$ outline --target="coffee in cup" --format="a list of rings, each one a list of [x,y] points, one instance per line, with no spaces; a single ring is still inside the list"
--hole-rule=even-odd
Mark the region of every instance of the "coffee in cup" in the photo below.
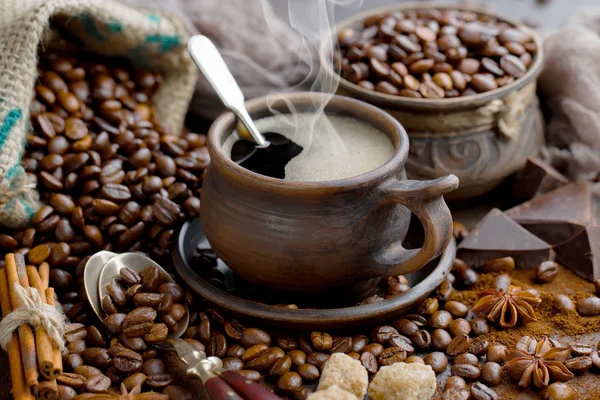
[[[394,146],[388,135],[371,125],[347,116],[329,115],[304,112],[293,114],[279,114],[254,121],[261,132],[277,132],[301,146],[303,150],[284,166],[284,179],[291,181],[326,181],[342,179],[360,175],[378,168],[392,158],[394,151]],[[231,150],[235,142],[241,139],[237,133],[233,133],[228,137],[223,146],[224,151],[231,159]]]

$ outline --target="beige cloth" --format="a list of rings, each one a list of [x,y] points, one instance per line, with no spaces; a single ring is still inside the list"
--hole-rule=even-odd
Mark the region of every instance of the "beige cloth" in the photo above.
[[[300,35],[276,16],[268,0],[122,0],[127,4],[143,8],[164,10],[177,16],[183,21],[191,32],[206,35],[214,41],[245,95],[246,99],[257,97],[276,92],[309,89],[316,72],[317,59],[314,46],[305,43]],[[213,119],[225,110],[223,106],[202,76],[198,82],[195,95],[189,111],[207,119]]]
[[[538,82],[540,90],[546,98],[548,108],[551,113],[547,131],[547,144],[543,151],[544,158],[571,179],[581,181],[594,180],[600,172],[600,10],[586,10],[572,18],[566,27],[546,38],[544,45],[546,59],[544,70]]]
[[[37,191],[27,181],[24,171],[20,164],[29,122],[29,109],[37,76],[37,53],[40,46],[53,47],[57,35],[48,35],[50,21],[61,26],[86,51],[108,56],[127,57],[139,66],[148,68],[163,74],[165,83],[156,95],[155,102],[159,118],[176,133],[181,129],[197,75],[197,71],[186,51],[187,33],[183,25],[174,18],[163,13],[138,11],[112,0],[0,0],[0,225],[22,227],[39,207]]]

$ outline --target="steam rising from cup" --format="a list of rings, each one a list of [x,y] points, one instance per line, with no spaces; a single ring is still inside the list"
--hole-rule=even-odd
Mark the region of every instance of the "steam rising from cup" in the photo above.
[[[312,66],[318,66],[316,71],[311,70],[304,81],[299,84],[296,88],[292,87],[289,91],[310,85],[310,91],[329,94],[329,96],[312,97],[313,108],[308,117],[306,110],[298,110],[288,102],[288,109],[292,112],[277,120],[293,128],[293,134],[288,135],[291,140],[302,145],[306,152],[310,152],[315,134],[320,135],[319,145],[325,148],[331,157],[349,164],[351,160],[346,147],[335,128],[326,118],[324,110],[332,96],[336,93],[340,79],[338,74],[326,74],[326,66],[319,62],[319,46],[324,46],[326,54],[332,54],[329,62],[333,62],[333,56],[339,51],[332,35],[332,29],[335,24],[335,7],[348,7],[357,8],[362,4],[362,0],[287,0],[288,12],[288,22],[294,31],[302,37],[302,45],[297,53],[298,64],[302,63]],[[276,101],[286,101],[279,95],[275,93],[268,96],[268,101],[271,105]],[[264,10],[270,10],[268,0],[262,0]],[[271,17],[267,14],[265,19],[268,26]],[[272,114],[280,114],[279,112],[270,107]]]

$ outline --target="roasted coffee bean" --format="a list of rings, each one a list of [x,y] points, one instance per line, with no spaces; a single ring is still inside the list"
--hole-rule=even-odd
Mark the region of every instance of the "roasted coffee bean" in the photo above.
[[[157,267],[147,267],[140,272],[140,277],[141,275],[143,285],[148,292],[156,292],[156,291],[160,285],[161,281],[160,273]]]
[[[433,314],[434,312],[438,311],[439,305],[438,299],[436,298],[426,298],[425,301],[420,304],[417,310],[418,313],[422,315],[429,316]]]
[[[454,364],[468,364],[472,365],[477,366],[479,362],[477,356],[471,353],[462,353],[454,358],[453,361]]]
[[[82,358],[87,365],[91,365],[101,369],[106,368],[110,365],[112,361],[110,356],[107,350],[103,348],[93,347],[85,350],[81,353]]]
[[[69,354],[76,354],[80,355],[87,347],[86,341],[82,339],[78,339],[71,342],[67,345],[67,347]]]
[[[393,325],[396,330],[400,333],[406,336],[409,336],[419,330],[419,327],[413,321],[406,319],[402,318],[395,321],[394,321]]]
[[[107,316],[108,316],[119,313],[113,301],[111,296],[107,294],[108,295],[104,295],[101,301],[101,305],[102,309]],[[106,327],[110,330],[109,331],[117,327],[113,324],[110,328]],[[107,322],[105,319],[105,324],[106,326]],[[112,325],[112,322],[108,322],[111,323]]]
[[[489,362],[493,362],[501,364],[505,361],[508,349],[505,345],[500,344],[496,344],[488,347],[487,355],[486,360]]]
[[[448,377],[444,385],[444,389],[447,390],[457,390],[466,389],[467,385],[464,379],[458,376],[452,376]]]
[[[452,316],[454,318],[463,318],[467,315],[468,311],[468,307],[464,304],[460,302],[456,301],[448,301],[444,306],[444,310],[449,312]]]
[[[537,282],[544,283],[548,283],[554,280],[558,274],[559,270],[559,266],[556,262],[552,261],[545,261],[540,264],[536,269],[536,274],[535,278]]]
[[[403,349],[399,347],[390,347],[385,349],[379,354],[378,359],[378,364],[385,366],[390,365],[397,362],[401,362],[405,360],[407,356],[407,352]]]
[[[564,363],[567,368],[573,372],[582,373],[586,371],[591,368],[592,364],[592,360],[590,356],[581,356],[577,357],[574,357],[567,360]]]
[[[171,282],[167,282],[160,285],[157,289],[158,293],[169,293],[174,301],[172,302],[178,303],[182,301],[184,296],[184,292],[181,286],[175,283]]]
[[[468,364],[453,364],[451,368],[451,373],[462,378],[466,380],[475,380],[479,378],[481,373],[480,369],[476,366]]]
[[[452,321],[452,316],[449,312],[444,310],[440,310],[432,314],[428,321],[428,326],[435,329],[439,328],[444,329],[448,327]]]
[[[303,364],[306,363],[306,354],[304,351],[300,350],[293,350],[288,353],[288,355],[292,361],[292,364],[296,367],[298,367]]]
[[[448,359],[444,353],[438,352],[433,352],[425,356],[423,360],[425,364],[430,365],[433,370],[436,374],[443,372],[446,368],[448,364]]]
[[[360,362],[370,375],[374,375],[378,370],[378,363],[376,358],[372,353],[368,352],[364,352],[360,357]]]
[[[296,339],[292,336],[290,336],[281,334],[276,337],[276,344],[285,351],[290,351],[295,349],[298,347],[298,343]]]
[[[591,316],[600,315],[600,298],[596,297],[589,297],[579,300],[576,305],[576,308],[579,314],[583,316]]]
[[[153,375],[165,373],[166,369],[164,362],[160,359],[156,358],[152,358],[147,360],[143,363],[142,369],[143,373],[149,376]]]
[[[351,352],[352,348],[352,338],[348,336],[346,336],[334,340],[332,347],[330,348],[330,352],[333,353],[347,353]]]
[[[138,293],[133,296],[133,302],[136,307],[156,307],[160,304],[163,299],[163,295],[158,293]],[[141,288],[141,284],[139,287]]]
[[[319,351],[326,351],[330,349],[333,345],[333,341],[332,336],[325,332],[315,332],[317,331],[311,333],[311,342],[314,348]]]
[[[157,316],[156,310],[149,307],[139,307],[127,314],[123,321],[122,326],[123,333],[128,336],[143,336],[151,331],[153,323]]]
[[[464,334],[463,335],[459,335],[453,338],[446,348],[446,352],[449,356],[453,357],[468,351],[471,344],[471,341],[468,335]]]
[[[225,356],[227,351],[227,341],[224,335],[218,334],[211,338],[207,347],[207,354],[210,356],[220,357],[221,358]]]
[[[269,334],[265,331],[257,328],[248,328],[243,330],[241,341],[243,345],[247,348],[257,344],[264,344],[270,346],[271,342],[271,338]]]
[[[87,337],[88,331],[84,324],[76,323],[72,323],[67,325],[65,329],[64,338],[67,343],[68,344],[77,340],[85,339]]]
[[[409,337],[414,345],[421,349],[428,349],[431,344],[431,340],[432,342],[431,336],[428,331],[424,330],[419,330],[415,332]]]
[[[125,349],[114,356],[114,365],[119,371],[128,372],[137,372],[141,370],[143,363],[142,356],[138,353],[134,351],[129,349]]]
[[[481,380],[486,384],[490,386],[494,386],[499,384],[501,380],[502,376],[502,369],[501,365],[495,362],[486,362],[483,366],[481,370]]]
[[[87,341],[93,346],[99,347],[103,347],[107,345],[107,343],[102,334],[97,327],[92,325],[87,330]]]
[[[75,368],[74,367],[74,372],[78,374],[82,375],[88,379],[94,376],[102,374],[102,371],[97,368],[90,366],[83,365]]]
[[[236,371],[239,375],[243,376],[246,379],[255,382],[260,382],[262,378],[262,376],[258,371],[248,370],[242,370],[240,371]]]
[[[305,364],[299,367],[298,367],[296,372],[302,377],[303,381],[312,382],[310,381],[315,381],[320,378],[320,373],[318,368],[310,364]]]
[[[72,388],[77,389],[81,387],[85,384],[86,378],[80,374],[72,373],[61,373],[56,378],[57,382],[61,384]]]
[[[470,323],[466,320],[462,318],[459,318],[452,321],[448,328],[448,331],[453,338],[460,335],[468,335],[471,331],[471,327]]]
[[[73,370],[79,366],[85,365],[84,364],[83,360],[79,354],[69,354],[66,359],[65,362],[68,367],[72,370]]]
[[[149,375],[144,383],[149,387],[153,389],[161,389],[166,387],[172,384],[174,380],[173,376],[167,373],[158,374]]]
[[[232,357],[241,358],[241,357],[245,350],[241,345],[237,344],[233,344],[228,348],[227,353],[227,357]]]
[[[280,392],[284,393],[288,393],[298,389],[302,386],[302,378],[298,373],[294,372],[288,372],[278,379],[276,386],[276,389]]]
[[[391,326],[381,326],[374,329],[371,333],[371,337],[375,343],[384,343],[391,339],[394,335],[398,335],[397,330]]]
[[[574,397],[574,392],[571,388],[569,384],[560,382],[551,383],[547,388],[544,393],[544,400],[572,400]]]
[[[431,343],[431,347],[436,350],[445,351],[452,339],[450,335],[446,330],[441,329],[437,329],[432,332],[431,337],[432,338]]]
[[[119,283],[115,278],[110,284],[106,286],[106,290],[111,297],[114,303],[118,307],[124,307],[127,301],[126,295],[123,289]]]
[[[322,367],[325,363],[330,357],[330,355],[325,353],[319,352],[313,352],[306,357],[306,363],[314,365],[321,369]]]
[[[125,385],[126,389],[130,391],[135,387],[139,385],[141,387],[145,382],[147,378],[147,375],[141,372],[136,372],[138,373],[134,373],[123,380],[123,384]]]
[[[269,370],[269,375],[279,377],[285,374],[290,371],[292,364],[291,358],[287,355],[283,356],[285,357],[280,358],[273,364]],[[242,369],[243,363],[242,366],[238,369]]]
[[[126,335],[121,335],[119,339],[122,345],[127,348],[137,352],[142,352],[142,351],[146,350],[147,346],[145,340],[141,337],[130,337]]]
[[[479,318],[473,318],[471,321],[471,331],[475,337],[480,336],[489,333],[490,329],[489,325],[486,319],[478,317]]]
[[[469,351],[479,357],[482,356],[487,353],[489,342],[485,340],[478,340],[480,341],[476,341],[472,342],[470,348],[469,346]]]
[[[476,382],[476,383],[472,385],[470,390],[473,400],[497,400],[499,397],[495,391],[484,384],[480,382]]]
[[[575,356],[589,356],[592,352],[594,350],[592,346],[584,344],[575,344],[570,346],[571,348],[571,354]]]

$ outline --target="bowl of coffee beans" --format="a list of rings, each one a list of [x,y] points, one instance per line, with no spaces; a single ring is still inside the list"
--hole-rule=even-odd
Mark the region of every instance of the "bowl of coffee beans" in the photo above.
[[[544,141],[542,116],[536,94],[536,79],[542,68],[543,58],[541,42],[534,32],[523,25],[488,11],[471,7],[436,3],[413,3],[373,10],[350,18],[336,27],[331,42],[324,39],[321,50],[322,61],[331,78],[339,79],[338,93],[360,99],[384,109],[401,122],[408,132],[411,144],[406,170],[411,179],[431,179],[452,173],[460,178],[460,188],[445,197],[451,200],[460,200],[476,196],[492,190],[510,175],[522,168],[528,157],[537,154]],[[335,50],[332,57],[331,44]]]

